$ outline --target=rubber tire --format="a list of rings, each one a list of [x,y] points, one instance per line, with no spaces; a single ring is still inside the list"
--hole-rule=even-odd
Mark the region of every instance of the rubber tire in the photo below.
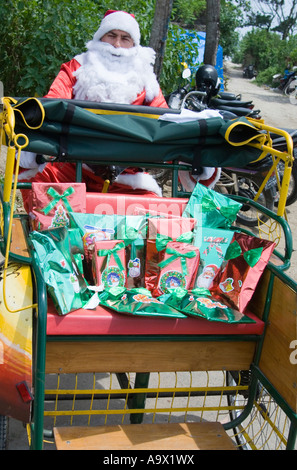
[[[296,160],[297,156],[297,149],[294,149],[294,157],[295,159],[293,163],[291,177],[292,189],[288,194],[287,200],[286,202],[286,206],[290,206],[291,205],[295,202],[297,201],[297,164]],[[277,205],[277,203],[274,204]]]
[[[0,450],[6,450],[7,448],[7,443],[8,425],[8,419],[6,416],[0,415]]]

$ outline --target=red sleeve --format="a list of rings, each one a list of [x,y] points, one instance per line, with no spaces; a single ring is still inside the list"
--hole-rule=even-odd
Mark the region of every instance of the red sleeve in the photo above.
[[[60,70],[57,76],[53,82],[48,93],[44,96],[47,98],[54,98],[73,99],[73,87],[76,82],[76,78],[74,77],[73,72],[77,70],[80,66],[79,62],[73,59],[72,60],[62,65]]]
[[[160,88],[158,96],[155,97],[148,105],[153,107],[157,107],[168,108],[168,106],[161,90]]]

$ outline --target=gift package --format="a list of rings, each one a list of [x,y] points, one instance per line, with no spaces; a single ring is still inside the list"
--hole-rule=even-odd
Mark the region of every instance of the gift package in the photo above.
[[[197,225],[212,228],[230,228],[235,221],[238,213],[242,206],[243,205],[221,194],[198,183],[195,187],[191,195],[183,213],[183,217],[191,217],[197,219]]]
[[[240,312],[244,312],[254,292],[262,274],[270,258],[275,247],[275,243],[267,240],[262,239],[242,233],[235,232],[233,239],[227,250],[225,257],[225,266],[216,275],[210,288],[211,293],[221,297]]]
[[[48,291],[54,302],[58,314],[64,315],[80,308],[95,308],[99,304],[103,307],[126,315],[141,316],[184,318],[188,316],[229,323],[252,322],[248,315],[248,305],[264,270],[275,247],[274,243],[237,231],[234,226],[240,204],[197,183],[182,215],[172,213],[167,214],[165,208],[153,210],[138,208],[130,215],[86,214],[85,189],[83,185],[42,185],[34,187],[35,199],[39,197],[39,203],[32,204],[33,222],[38,229],[30,232],[30,239]]]
[[[30,203],[30,208],[29,219],[32,230],[42,230],[70,226],[69,215],[72,212],[86,212],[86,187],[84,183],[36,183],[32,182],[32,197]]]
[[[52,299],[59,315],[64,315],[80,308],[84,308],[89,302],[92,296],[91,292],[88,288],[87,284],[76,263],[72,253],[69,234],[65,227],[61,227],[56,229],[40,232],[36,231],[31,232],[29,236],[33,247],[33,253],[40,267],[48,292]]]

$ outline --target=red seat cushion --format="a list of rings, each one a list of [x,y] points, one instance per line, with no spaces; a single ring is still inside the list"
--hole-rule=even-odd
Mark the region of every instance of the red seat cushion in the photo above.
[[[256,323],[239,323],[235,324],[219,322],[212,322],[202,318],[195,317],[179,318],[149,317],[131,316],[115,312],[99,306],[94,310],[88,310],[80,309],[63,316],[57,314],[51,299],[48,299],[47,331],[48,335],[142,335],[246,335],[259,335],[263,333],[264,323],[251,313],[247,313]]]
[[[220,322],[213,322],[200,318],[189,317],[180,319],[159,317],[150,317],[130,316],[114,312],[100,306],[93,310],[80,309],[63,316],[57,314],[51,299],[48,299],[47,333],[49,336],[58,335],[166,335],[258,335],[263,334],[264,323],[251,313],[247,313],[256,323],[244,323],[232,324]],[[135,209],[141,209],[181,216],[188,200],[180,198],[164,198],[103,193],[87,193],[87,200],[86,209],[87,213],[130,215],[134,213]]]
[[[167,213],[171,215],[181,216],[184,209],[189,199],[179,198],[170,198],[148,197],[144,195],[129,195],[121,194],[121,195],[109,193],[87,193],[86,202],[86,213],[104,214],[133,215],[134,210],[138,208],[155,212]]]

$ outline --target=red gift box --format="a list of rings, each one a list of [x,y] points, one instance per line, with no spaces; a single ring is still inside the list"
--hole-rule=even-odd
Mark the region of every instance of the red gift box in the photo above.
[[[75,212],[86,213],[86,187],[85,183],[36,183],[32,182],[32,198],[30,210],[30,223],[32,230],[43,230],[65,226],[69,227],[69,221],[68,212]]]
[[[125,265],[126,267],[125,252],[125,244],[123,240],[112,240],[108,241],[104,241],[96,242],[93,248],[94,252],[92,258],[92,262],[93,280],[96,286],[100,286],[102,285],[107,288],[115,287],[119,286],[122,287],[126,285],[127,275]]]
[[[164,253],[167,243],[171,241],[184,240],[188,243],[193,236],[193,230],[196,224],[196,219],[184,218],[181,217],[177,218],[154,218],[148,219],[148,234],[146,254],[145,286],[148,290],[153,291],[156,286],[160,269],[158,265],[163,259]]]
[[[259,281],[270,258],[275,247],[275,243],[270,241],[241,233],[235,232],[232,242],[229,246],[224,259],[228,261],[216,275],[210,288],[211,293],[220,297],[232,307],[243,313],[252,297]]]
[[[191,290],[195,280],[200,259],[199,248],[191,244],[180,242],[169,242],[164,251],[164,256],[162,262],[158,264],[160,268],[157,285],[153,292],[153,296],[158,296],[164,293],[170,293],[169,289],[180,288]]]

